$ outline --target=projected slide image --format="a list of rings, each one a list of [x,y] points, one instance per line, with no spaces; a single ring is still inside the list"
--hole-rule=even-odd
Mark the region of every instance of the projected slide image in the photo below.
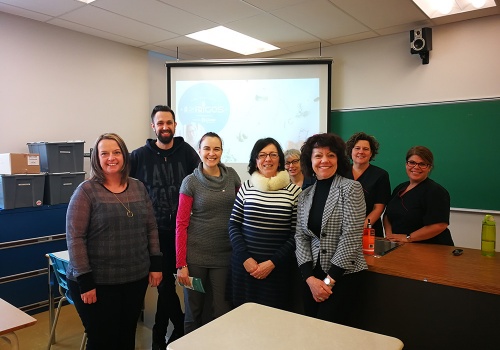
[[[306,138],[320,131],[320,81],[316,78],[295,78],[291,79],[220,80],[186,81],[176,81],[176,89],[174,109],[177,117],[177,135],[182,137],[196,149],[198,149],[198,141],[205,132],[212,131],[217,133],[223,138],[224,144],[223,163],[247,163],[252,147],[257,139],[265,137],[274,137],[281,145],[284,150],[291,148],[299,148]]]

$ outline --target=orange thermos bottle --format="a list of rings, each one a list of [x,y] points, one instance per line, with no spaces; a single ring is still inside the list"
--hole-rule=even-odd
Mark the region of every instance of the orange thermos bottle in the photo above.
[[[376,230],[371,227],[370,219],[368,219],[367,227],[363,229],[363,253],[367,255],[374,255],[375,251],[375,231]]]

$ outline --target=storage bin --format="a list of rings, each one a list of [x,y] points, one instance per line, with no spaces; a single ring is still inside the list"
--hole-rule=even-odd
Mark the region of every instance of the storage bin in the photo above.
[[[73,173],[68,172],[64,173],[47,173],[45,179],[44,204],[52,205],[57,204],[65,203],[69,203],[71,197],[74,191],[79,184],[84,181],[85,176],[85,172],[77,172]]]
[[[42,172],[52,173],[73,172],[83,172],[84,156],[84,145],[85,141],[64,141],[62,142],[38,142],[28,143],[29,151],[32,153],[36,153],[40,154],[40,167]]]
[[[26,207],[33,207],[42,206],[43,202],[45,179],[45,174],[18,174],[16,175],[0,175],[0,208],[6,209],[10,209]]]

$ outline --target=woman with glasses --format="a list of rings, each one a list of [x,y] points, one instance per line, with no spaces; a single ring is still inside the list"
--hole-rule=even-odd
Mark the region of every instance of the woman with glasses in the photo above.
[[[290,177],[291,182],[300,187],[304,190],[304,189],[308,187],[314,183],[314,178],[310,177],[305,177],[302,172],[301,168],[300,159],[300,151],[296,149],[290,149],[285,151],[284,155],[285,159],[285,169],[288,173]]]
[[[300,187],[290,182],[289,174],[284,170],[285,158],[279,143],[274,138],[264,138],[257,141],[252,149],[248,166],[248,171],[252,178],[243,183],[237,194],[229,221],[229,234],[232,246],[231,269],[230,279],[228,283],[228,295],[235,307],[247,302],[252,302],[283,309],[289,309],[289,291],[292,269],[294,265],[293,253],[295,249],[294,234],[295,230],[297,197],[301,191]]]
[[[413,242],[439,244],[454,246],[453,240],[449,229],[448,229],[450,213],[450,197],[448,191],[429,177],[434,161],[432,152],[424,146],[414,146],[408,151],[406,157],[406,170],[409,180],[396,187],[388,204],[383,219],[386,236],[389,240],[399,242]]]
[[[315,174],[316,183],[302,192],[298,199],[296,238],[296,256],[303,280],[303,295],[305,314],[311,317],[346,325],[354,326],[359,314],[360,297],[359,292],[363,290],[364,272],[367,268],[362,249],[362,234],[365,215],[365,203],[361,184],[345,177],[350,170],[349,160],[345,152],[345,143],[339,136],[331,133],[324,133],[309,137],[302,147],[301,161],[305,175]]]
[[[366,216],[363,227],[367,227],[368,221],[375,230],[375,236],[384,237],[382,225],[380,218],[391,195],[391,190],[389,178],[389,174],[385,170],[370,163],[378,153],[379,143],[374,137],[362,132],[358,132],[351,136],[346,143],[346,155],[352,159],[352,168],[346,177],[360,182],[363,188],[366,207]]]

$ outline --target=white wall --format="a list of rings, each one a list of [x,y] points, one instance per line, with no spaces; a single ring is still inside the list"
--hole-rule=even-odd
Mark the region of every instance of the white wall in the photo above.
[[[409,33],[405,33],[328,47],[322,49],[322,57],[332,57],[334,61],[332,69],[332,109],[347,109],[461,100],[500,97],[500,69],[498,63],[500,55],[500,16],[489,17],[440,26],[433,28],[433,49],[430,54],[430,64],[422,65],[419,56],[410,54],[409,41]],[[467,213],[459,211],[452,211],[450,221],[450,229],[457,246],[480,249],[481,220],[486,213]],[[316,57],[320,54],[316,49],[283,57]],[[464,165],[460,165],[458,171],[470,171],[472,180],[480,176],[481,170],[468,168]],[[500,183],[488,184],[492,189],[491,195],[500,198]],[[484,150],[492,153],[492,161],[500,161],[497,150]],[[500,212],[495,212],[497,220],[500,223]],[[500,252],[500,243],[495,249]]]
[[[149,112],[154,105],[166,102],[165,58],[160,55],[65,29],[0,12],[0,153],[28,151],[25,143],[35,141],[86,140],[85,151],[89,149],[98,135],[109,130],[122,135],[131,150],[142,145],[152,135],[149,125]],[[409,34],[405,33],[324,48],[321,56],[334,58],[333,73],[332,109],[343,109],[496,97],[500,97],[500,70],[497,62],[500,55],[500,15],[441,26],[433,28],[433,48],[428,65],[422,65],[419,56],[409,54]],[[480,225],[484,213],[452,212],[450,228],[457,246],[480,248]],[[316,49],[287,57],[318,57]],[[460,171],[471,171],[472,177],[478,176],[479,170],[461,166]],[[500,197],[499,184],[491,184],[494,196]],[[494,150],[486,150],[498,157]]]
[[[122,136],[130,149],[142,146],[149,131],[150,89],[148,72],[149,64],[147,51],[16,16],[0,12],[0,41],[1,45],[0,64],[0,153],[13,152],[27,152],[26,142],[48,141],[84,140],[87,153],[98,136],[105,132],[115,132]],[[88,158],[85,166],[88,172]]]
[[[500,70],[497,65],[500,52],[500,41],[498,37],[500,30],[500,15],[441,26],[433,28],[433,49],[430,53],[430,64],[422,65],[419,55],[410,55],[409,33],[404,33],[324,48],[322,50],[322,57],[332,57],[334,61],[332,79],[332,109],[344,109],[461,100],[483,98],[500,97]],[[316,57],[319,52],[312,50],[288,57]]]

